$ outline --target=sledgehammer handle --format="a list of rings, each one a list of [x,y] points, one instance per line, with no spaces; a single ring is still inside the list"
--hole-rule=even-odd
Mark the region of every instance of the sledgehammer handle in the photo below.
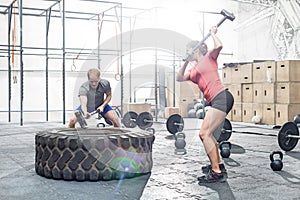
[[[232,22],[235,18],[235,16],[231,13],[223,9],[221,12],[221,13],[224,17],[220,20],[216,26],[218,27],[227,19],[231,20]],[[193,52],[201,45],[210,37],[211,33],[209,32],[201,41],[200,40],[194,48],[193,46],[192,52]],[[190,58],[192,54],[190,54],[184,59],[182,60],[185,61]]]

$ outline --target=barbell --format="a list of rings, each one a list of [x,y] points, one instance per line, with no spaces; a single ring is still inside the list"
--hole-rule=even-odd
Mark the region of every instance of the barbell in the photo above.
[[[154,122],[155,123],[166,124],[166,127],[169,132],[174,135],[179,132],[181,132],[184,128],[184,121],[182,117],[178,114],[174,114],[169,117],[166,122],[161,122],[153,121],[153,118],[150,112],[143,112],[137,117],[136,122],[140,129],[145,129],[152,126]],[[227,141],[231,137],[232,131],[232,126],[229,120],[225,118],[224,122],[213,132],[213,136],[216,138],[217,142]],[[194,130],[198,130],[200,129],[196,129]]]
[[[286,122],[280,129],[278,135],[278,143],[281,149],[285,151],[290,151],[295,148],[300,138],[299,134],[299,130],[297,124],[293,122]]]
[[[172,134],[175,134],[182,131],[184,127],[184,121],[182,117],[178,114],[174,114],[168,117],[167,121],[165,122],[154,121],[152,116],[151,113],[147,112],[143,112],[139,114],[136,120],[136,122],[139,127],[140,128],[144,130],[147,128],[152,126],[154,124],[152,123],[166,124],[166,127],[168,131]]]
[[[230,136],[231,138],[232,130],[232,126],[230,121],[229,121],[226,117],[224,121],[213,133],[213,135],[217,141],[217,142],[221,143],[220,142],[229,140]]]
[[[151,113],[147,112],[143,112],[138,115],[135,111],[130,111],[126,113],[122,119],[122,122],[126,128],[134,128],[137,126],[142,129],[145,130],[153,125],[153,123],[157,123],[166,124],[167,129],[170,133],[174,134],[183,130],[184,124],[183,118],[179,115],[178,114],[174,114],[169,117],[166,122],[162,122],[154,121],[152,116]]]
[[[126,128],[134,128],[137,126],[142,129],[145,130],[153,125],[153,123],[157,123],[166,124],[167,129],[170,133],[174,134],[183,130],[184,123],[182,118],[180,115],[176,114],[170,116],[166,122],[160,122],[154,121],[152,116],[151,113],[147,112],[143,112],[138,115],[135,111],[130,111],[126,113],[122,119],[122,122]]]
[[[154,123],[165,124],[168,131],[169,132],[174,135],[179,132],[181,132],[184,128],[184,121],[182,117],[178,114],[174,114],[168,117],[167,121],[165,122],[154,121],[152,116],[151,113],[147,112],[143,112],[138,115],[135,112],[131,111],[125,114],[122,120],[123,123],[125,127],[129,128],[133,128],[137,126],[142,129],[145,130],[153,125]],[[225,119],[223,123],[220,127],[213,132],[213,136],[216,138],[217,142],[227,141],[231,137],[232,131],[232,126],[229,120]],[[194,129],[197,130],[199,129]]]

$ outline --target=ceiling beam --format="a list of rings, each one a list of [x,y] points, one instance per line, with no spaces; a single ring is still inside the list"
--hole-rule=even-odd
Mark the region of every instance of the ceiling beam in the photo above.
[[[277,2],[277,0],[232,0],[230,1],[234,1],[242,3],[247,3],[255,5],[264,6],[266,7],[275,6]]]

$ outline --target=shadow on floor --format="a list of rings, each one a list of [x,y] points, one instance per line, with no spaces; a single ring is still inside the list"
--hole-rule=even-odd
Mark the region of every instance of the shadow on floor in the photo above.
[[[298,151],[291,151],[289,152],[285,152],[285,154],[296,159],[300,160],[300,152]]]
[[[213,183],[205,184],[199,183],[199,185],[208,187],[209,188],[217,192],[220,200],[234,200],[236,199],[230,187],[230,186],[227,181],[223,183]]]
[[[282,177],[284,179],[289,182],[293,184],[295,184],[299,185],[300,183],[300,177],[295,176],[290,173],[286,171],[277,171],[274,173],[276,173]]]

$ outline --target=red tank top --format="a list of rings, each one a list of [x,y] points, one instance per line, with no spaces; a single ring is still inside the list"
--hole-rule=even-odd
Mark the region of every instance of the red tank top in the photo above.
[[[218,70],[218,64],[216,59],[214,59],[210,56],[210,52],[208,52],[201,60],[199,63],[190,69],[190,79],[193,83],[197,84],[200,89],[203,93],[204,96],[208,102],[211,102],[214,98],[218,94],[225,89],[221,81]]]

